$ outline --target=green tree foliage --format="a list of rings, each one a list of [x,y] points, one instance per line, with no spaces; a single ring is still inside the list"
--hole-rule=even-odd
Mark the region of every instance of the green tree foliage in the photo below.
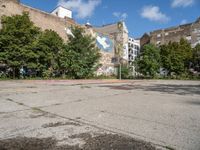
[[[83,78],[91,77],[96,70],[98,66],[98,62],[101,56],[99,50],[95,45],[95,40],[88,35],[84,33],[83,29],[77,28],[72,29],[73,36],[69,36],[69,41],[66,43],[64,43],[62,38],[55,32],[51,30],[42,31],[37,27],[30,21],[28,13],[24,13],[21,15],[15,15],[10,17],[4,16],[1,20],[3,28],[0,31],[0,64],[6,64],[8,68],[12,68],[13,76],[17,75],[19,77],[19,71],[22,67],[28,70],[33,70],[37,72],[37,76],[41,76],[50,77],[56,74],[65,74],[69,77],[78,79]]]
[[[200,44],[196,45],[196,46],[193,50],[193,55],[192,59],[193,67],[196,71],[200,72]]]
[[[93,75],[94,71],[96,71],[97,68],[99,64],[98,63],[101,55],[99,50],[95,45],[95,39],[94,39],[90,36],[85,34],[83,30],[83,29],[77,27],[72,29],[72,32],[74,36],[69,36],[69,40],[67,44],[65,45],[64,49],[61,54],[60,59],[61,57],[61,67],[64,68],[68,76],[72,78],[78,79],[83,78],[87,78]]]
[[[40,33],[40,29],[34,26],[33,22],[30,21],[28,13],[24,13],[21,15],[15,15],[11,17],[4,16],[1,20],[2,24],[2,28],[0,31],[0,62],[8,65],[13,71],[13,76],[19,76],[19,69],[23,66],[30,66],[36,68],[37,64],[36,65],[35,61],[38,55],[31,50],[32,46],[33,43]]]
[[[151,44],[149,44],[144,46],[143,51],[136,60],[137,70],[139,72],[146,76],[151,77],[155,77],[159,71],[160,67],[160,50],[158,48]]]
[[[124,79],[129,79],[130,77],[130,72],[131,72],[129,67],[126,65],[122,64],[121,67],[121,78]],[[118,80],[120,77],[120,67],[118,67]]]
[[[166,45],[163,45],[159,48],[161,49],[160,53],[161,57],[161,66],[168,71],[168,75],[170,75],[173,73],[177,74],[175,75],[180,75],[186,72],[189,68],[190,61],[192,57],[192,49],[190,45],[186,40],[182,39],[181,39],[179,43],[175,42],[170,42]]]
[[[38,38],[34,43],[33,45],[33,49],[32,50],[36,53],[38,57],[37,58],[38,68],[36,69],[40,70],[40,74],[43,72],[50,71],[49,75],[50,75],[56,70],[57,72],[60,68],[59,54],[62,52],[63,44],[64,46],[62,38],[54,31],[52,30],[45,30]]]

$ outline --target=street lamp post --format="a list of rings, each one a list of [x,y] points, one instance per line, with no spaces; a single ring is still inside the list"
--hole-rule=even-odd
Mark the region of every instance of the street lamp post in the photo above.
[[[121,65],[120,58],[118,56],[119,69],[119,80],[121,80],[122,79],[121,74],[121,68],[122,70]]]

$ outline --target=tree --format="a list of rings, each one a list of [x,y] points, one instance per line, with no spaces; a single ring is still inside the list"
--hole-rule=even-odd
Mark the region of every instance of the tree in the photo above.
[[[168,75],[170,75],[173,73],[177,74],[175,75],[180,75],[188,71],[191,58],[192,58],[192,50],[190,45],[186,40],[182,39],[181,39],[179,43],[175,42],[170,42],[166,45],[163,45],[159,48],[161,49],[160,53],[161,57],[161,66],[168,71]]]
[[[191,44],[186,40],[182,38],[181,37],[179,44],[178,53],[182,58],[184,65],[184,67],[186,70],[189,69],[190,60],[192,59],[192,51]]]
[[[137,71],[138,71],[144,75],[147,76],[151,77],[155,77],[158,72],[159,72],[160,66],[160,50],[158,48],[151,44],[149,44],[144,46],[143,51],[136,60]]]
[[[193,67],[196,71],[200,72],[200,44],[197,44],[195,48],[193,50],[193,55],[192,59]]]
[[[161,51],[160,50],[161,60],[161,66],[168,71],[168,75],[171,75],[172,72],[178,75],[182,73],[184,70],[184,66],[182,58],[178,49],[179,49],[179,43],[175,42],[169,42],[169,44],[165,45],[163,45],[160,47]]]
[[[5,64],[13,70],[13,77],[18,76],[19,78],[19,69],[24,66],[29,66],[36,68],[37,64],[35,63],[37,58],[37,54],[32,51],[32,45],[35,40],[38,36],[41,33],[39,28],[34,26],[33,22],[30,21],[28,13],[24,13],[21,15],[16,15],[9,17],[8,16],[4,16],[1,18],[2,28],[0,31],[0,62]]]
[[[55,31],[51,30],[45,30],[38,38],[35,42],[32,50],[36,53],[37,53],[38,58],[37,59],[38,67],[37,69],[39,70],[40,74],[43,72],[48,70],[49,68],[51,71],[51,75],[55,69],[56,70],[59,71],[60,67],[60,62],[59,53],[61,53],[63,46],[63,40]]]
[[[76,79],[85,78],[92,76],[93,74],[97,69],[100,56],[101,56],[99,50],[95,45],[95,40],[90,36],[85,34],[83,30],[83,29],[76,27],[72,29],[72,32],[74,36],[69,36],[69,40],[67,44],[64,46],[64,50],[62,52],[60,56],[61,58],[61,67],[64,68],[68,76],[69,76]]]

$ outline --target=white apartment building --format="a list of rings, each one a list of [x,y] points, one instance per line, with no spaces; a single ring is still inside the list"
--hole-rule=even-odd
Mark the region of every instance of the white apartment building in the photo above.
[[[128,44],[128,59],[129,65],[132,69],[133,73],[133,75],[136,75],[135,67],[134,66],[134,62],[137,56],[139,55],[140,51],[140,40],[136,40],[133,38],[129,37]]]

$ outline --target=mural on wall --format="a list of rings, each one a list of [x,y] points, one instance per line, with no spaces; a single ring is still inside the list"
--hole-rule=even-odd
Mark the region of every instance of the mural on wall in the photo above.
[[[114,67],[112,66],[101,66],[97,71],[97,76],[103,75],[108,76],[114,75],[115,73]]]
[[[114,46],[113,41],[109,38],[111,37],[107,36],[101,34],[97,34],[96,41],[96,45],[97,43],[98,48],[106,52],[112,52],[114,48],[113,49]]]
[[[101,65],[99,67],[96,73],[97,75],[98,76],[103,75],[107,76],[111,76],[111,75],[115,74],[115,72],[114,65],[111,61],[113,57],[113,53],[109,53],[101,52],[102,58],[101,56],[100,63]]]

